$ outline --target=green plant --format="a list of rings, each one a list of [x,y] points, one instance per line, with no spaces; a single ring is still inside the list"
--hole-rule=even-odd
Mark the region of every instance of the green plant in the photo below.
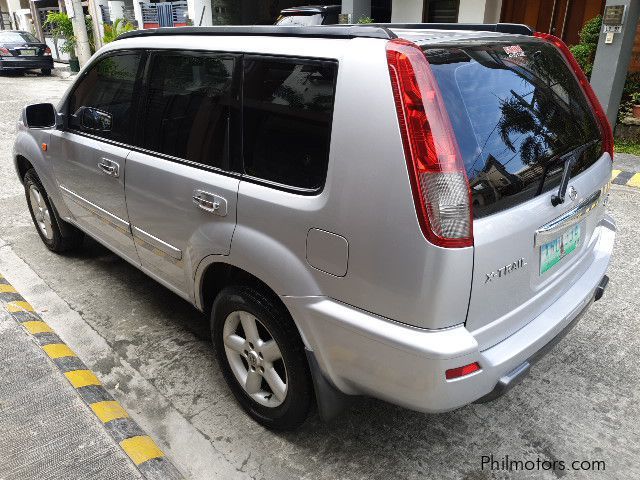
[[[75,52],[76,38],[73,29],[73,25],[71,20],[66,13],[56,12],[50,12],[47,17],[43,25],[51,27],[51,34],[56,42],[62,38],[66,42],[58,49],[63,53],[67,53],[72,57],[76,56]],[[85,21],[91,52],[95,52],[95,44],[93,39],[92,22],[90,16],[85,16]]]
[[[602,17],[599,15],[585,23],[579,33],[580,42],[576,45],[570,47],[571,51],[587,77],[591,76],[595,54],[602,23]]]
[[[632,108],[634,104],[640,104],[640,98],[637,97],[640,95],[640,72],[635,72],[631,73],[628,73],[623,90],[620,106],[618,112],[618,120],[622,120],[627,117],[632,116]]]
[[[113,41],[120,35],[124,33],[135,29],[134,25],[122,18],[117,18],[111,25],[107,24],[104,24],[104,32],[103,43],[109,43]]]
[[[630,141],[616,140],[614,148],[615,152],[622,153],[626,153],[634,155],[640,156],[640,144],[636,143],[637,142]]]
[[[51,26],[51,33],[56,43],[61,38],[65,40],[65,42],[59,49],[61,52],[70,54],[70,56],[75,57],[75,46],[76,38],[74,34],[71,20],[66,13],[56,12],[49,12],[43,26]]]
[[[360,24],[369,24],[374,23],[374,20],[370,17],[366,16],[362,16],[358,19],[357,23]]]

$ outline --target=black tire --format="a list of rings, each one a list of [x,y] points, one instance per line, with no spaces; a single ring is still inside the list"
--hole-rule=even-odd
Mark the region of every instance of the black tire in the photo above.
[[[42,74],[46,76],[50,76],[52,72],[52,69],[50,68],[42,68],[41,71]]]
[[[313,402],[313,390],[311,376],[303,345],[296,327],[288,312],[270,296],[254,288],[242,286],[234,286],[223,289],[216,298],[212,307],[211,322],[211,333],[217,357],[224,377],[238,402],[253,419],[267,428],[277,430],[292,430],[302,424],[307,417]],[[232,314],[239,311],[247,312],[255,317],[264,328],[263,332],[271,336],[276,342],[281,354],[281,361],[285,370],[287,391],[282,403],[273,407],[263,405],[250,396],[238,380],[232,370],[223,340],[223,332],[226,319]],[[262,384],[267,387],[266,376]],[[247,361],[243,360],[244,365],[249,365]]]
[[[85,234],[74,226],[59,219],[58,215],[39,178],[34,168],[26,172],[24,179],[25,194],[29,210],[37,232],[48,249],[56,253],[60,253],[72,250],[77,248],[81,245]],[[36,217],[30,196],[31,188],[34,187],[41,195],[42,200],[48,209],[50,222],[50,232],[48,236],[43,232]]]

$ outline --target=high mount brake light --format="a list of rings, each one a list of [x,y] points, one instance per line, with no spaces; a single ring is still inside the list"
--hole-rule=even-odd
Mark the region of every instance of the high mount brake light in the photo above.
[[[613,161],[614,140],[611,125],[589,81],[567,46],[561,39],[550,34],[539,32],[535,32],[534,36],[545,40],[551,43],[560,50],[563,55],[574,72],[580,85],[593,109],[602,134],[603,151],[608,152]]]
[[[417,215],[423,233],[430,242],[441,247],[456,248],[473,246],[471,195],[466,172],[441,93],[424,53],[414,43],[401,39],[388,41],[386,48],[387,58],[393,92]]]

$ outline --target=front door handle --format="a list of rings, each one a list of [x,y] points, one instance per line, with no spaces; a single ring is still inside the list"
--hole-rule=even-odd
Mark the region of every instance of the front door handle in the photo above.
[[[227,216],[227,201],[223,197],[201,190],[195,190],[193,193],[193,203],[199,208],[205,212],[220,216]]]
[[[104,158],[98,163],[98,167],[106,174],[115,177],[119,177],[119,167],[118,163],[112,161]]]

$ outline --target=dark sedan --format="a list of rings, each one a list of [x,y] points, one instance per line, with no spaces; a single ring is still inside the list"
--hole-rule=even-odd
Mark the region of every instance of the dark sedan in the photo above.
[[[45,75],[50,75],[53,68],[53,61],[50,48],[30,33],[22,31],[0,31],[0,72],[20,70],[39,69]]]

